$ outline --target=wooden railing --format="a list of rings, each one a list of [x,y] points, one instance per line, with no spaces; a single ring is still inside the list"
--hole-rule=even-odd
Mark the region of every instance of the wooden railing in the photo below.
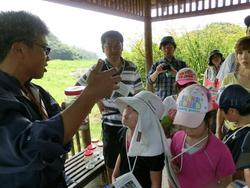
[[[107,179],[107,175],[102,152],[102,147],[101,147],[97,145],[93,150],[93,154],[92,155],[87,157],[85,156],[83,151],[79,152],[73,156],[66,160],[65,167],[65,172],[67,179],[66,181],[69,188],[81,188],[87,185],[94,180],[99,176],[101,176],[101,185],[103,185],[107,184],[108,180]]]
[[[73,138],[71,144],[72,144],[71,151],[67,154],[67,158],[69,158],[73,156],[81,151],[85,148],[90,144],[91,144],[91,137],[89,125],[89,117],[87,117],[84,121],[80,127],[78,131]]]

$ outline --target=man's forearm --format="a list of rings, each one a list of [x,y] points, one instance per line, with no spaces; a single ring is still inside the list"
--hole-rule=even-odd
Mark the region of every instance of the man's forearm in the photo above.
[[[155,82],[157,80],[158,76],[159,75],[157,71],[154,72],[154,73],[149,76],[149,79],[153,82]]]
[[[91,72],[88,78],[88,84],[82,92],[80,96],[76,99],[74,103],[73,103],[61,113],[63,121],[64,131],[64,144],[68,143],[78,129],[82,122],[87,116],[90,112],[95,103],[102,99],[102,98],[110,96],[113,90],[118,89],[119,86],[116,84],[121,81],[121,77],[117,75],[117,70],[113,68],[106,71],[101,71],[102,66],[102,62],[98,62],[95,68]]]
[[[87,88],[86,88],[79,97],[72,105],[67,108],[62,112],[62,116],[64,127],[64,144],[68,143],[71,139],[75,133],[78,129],[84,119],[87,117],[95,103],[96,103],[93,93],[91,95],[91,91]]]

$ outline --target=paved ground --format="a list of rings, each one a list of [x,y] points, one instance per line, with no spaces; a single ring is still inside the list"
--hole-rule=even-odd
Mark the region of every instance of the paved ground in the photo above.
[[[98,176],[96,179],[91,182],[86,186],[83,188],[103,188],[104,186],[104,182],[103,184],[101,176]],[[164,167],[163,173],[162,184],[162,188],[168,188],[168,184],[167,179],[166,169]]]
[[[103,188],[104,183],[102,181],[101,175],[99,176],[88,184],[88,185],[83,188]]]

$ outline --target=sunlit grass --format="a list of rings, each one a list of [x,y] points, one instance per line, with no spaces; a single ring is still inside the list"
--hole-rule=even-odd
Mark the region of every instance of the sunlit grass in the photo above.
[[[74,61],[52,60],[54,61],[49,61],[47,68],[47,72],[45,73],[43,78],[39,80],[33,80],[33,82],[41,86],[49,92],[56,100],[60,105],[63,102],[65,98],[64,91],[65,88],[75,85],[76,82],[79,77],[83,71],[91,67],[96,62],[95,60],[91,61]],[[100,114],[97,105],[95,105],[91,112],[90,116],[90,121],[91,137],[94,138],[100,139],[101,137],[101,123]]]

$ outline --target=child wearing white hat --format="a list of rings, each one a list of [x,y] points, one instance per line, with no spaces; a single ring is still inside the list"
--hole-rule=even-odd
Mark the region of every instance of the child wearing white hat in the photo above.
[[[212,109],[210,92],[205,87],[195,84],[193,84],[183,89],[180,93],[177,99],[177,112],[173,123],[182,127],[184,129],[175,133],[172,139],[171,146],[171,152],[173,156],[172,161],[172,167],[173,167],[180,184],[180,188],[203,188],[226,187],[230,182],[232,178],[232,175],[235,171],[235,166],[230,152],[226,145],[221,142],[210,130],[209,125],[209,121],[211,121],[211,117],[210,110]]]
[[[163,101],[164,108],[164,112],[162,117],[161,122],[163,128],[166,136],[168,138],[172,137],[175,131],[176,132],[178,129],[178,127],[173,124],[173,120],[176,112],[176,101],[177,97],[181,90],[188,86],[196,83],[197,84],[198,83],[197,79],[197,75],[195,71],[193,69],[189,68],[183,68],[179,70],[176,75],[175,88],[177,94],[168,96]]]
[[[166,146],[165,141],[165,136],[160,123],[160,119],[163,113],[164,108],[160,98],[151,92],[147,91],[142,91],[132,97],[120,97],[115,101],[122,115],[122,121],[124,128],[119,132],[120,136],[120,153],[117,159],[114,171],[112,177],[113,184],[122,175],[129,173],[133,174],[143,188],[161,187],[162,172],[164,165],[164,151]]]

